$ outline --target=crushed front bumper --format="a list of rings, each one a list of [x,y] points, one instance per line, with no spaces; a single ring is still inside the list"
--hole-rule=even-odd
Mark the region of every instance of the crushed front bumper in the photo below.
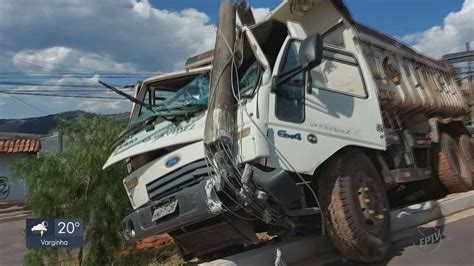
[[[131,213],[122,220],[122,233],[124,238],[129,242],[134,242],[150,236],[172,231],[182,227],[212,218],[223,213],[222,204],[216,195],[214,187],[217,181],[217,177],[212,177],[201,181],[193,186],[185,188],[163,199],[151,202],[145,206],[138,209]],[[153,213],[157,207],[172,200],[177,200],[178,205],[175,211],[161,218],[156,221],[152,221]]]

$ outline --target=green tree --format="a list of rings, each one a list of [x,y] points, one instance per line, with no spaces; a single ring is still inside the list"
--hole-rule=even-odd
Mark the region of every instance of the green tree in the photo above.
[[[32,209],[33,216],[40,218],[83,218],[85,227],[85,256],[84,263],[92,265],[99,265],[110,264],[116,261],[119,255],[118,251],[123,243],[119,234],[121,220],[129,207],[129,203],[122,185],[122,178],[127,174],[123,163],[102,170],[102,166],[111,152],[110,147],[114,140],[126,124],[102,117],[86,118],[82,117],[71,121],[60,121],[58,130],[63,136],[63,152],[55,155],[46,155],[28,159],[13,166],[13,172],[15,176],[25,179],[29,190],[29,197],[26,204]],[[70,255],[66,250],[56,249],[30,250],[25,259],[26,264],[37,264],[43,261],[54,264],[62,257]]]

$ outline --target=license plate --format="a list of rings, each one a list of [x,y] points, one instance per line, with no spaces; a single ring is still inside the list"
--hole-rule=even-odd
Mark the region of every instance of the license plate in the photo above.
[[[177,207],[178,201],[176,200],[174,200],[158,207],[153,211],[152,222],[153,222],[165,216],[175,212]]]

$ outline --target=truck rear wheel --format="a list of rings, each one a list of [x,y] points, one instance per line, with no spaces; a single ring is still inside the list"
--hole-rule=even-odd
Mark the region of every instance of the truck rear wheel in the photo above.
[[[454,139],[446,133],[442,133],[440,140],[440,150],[438,154],[438,175],[440,180],[448,191],[449,193],[463,192],[467,191],[471,188],[472,184],[471,172],[468,163],[462,153]]]
[[[473,181],[474,175],[474,143],[468,135],[462,135],[459,139],[458,141],[459,147],[461,154],[465,159],[468,165],[469,170],[471,174],[471,188],[474,187],[474,179]]]
[[[324,218],[329,236],[336,247],[343,255],[354,261],[363,262],[376,262],[385,259],[390,247],[390,210],[385,190],[378,172],[367,156],[362,152],[356,149],[347,149],[325,166],[319,177],[319,191]]]

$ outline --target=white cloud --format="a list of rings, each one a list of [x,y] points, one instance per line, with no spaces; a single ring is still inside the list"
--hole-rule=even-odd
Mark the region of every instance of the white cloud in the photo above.
[[[401,38],[403,41],[411,45],[418,51],[429,55],[436,58],[440,58],[443,55],[448,53],[464,51],[466,42],[474,41],[474,0],[465,0],[460,11],[450,13],[444,18],[443,25],[437,25],[425,31],[406,35]]]
[[[0,9],[0,72],[78,72],[82,73],[101,72],[165,72],[184,68],[185,58],[213,48],[215,39],[215,25],[211,24],[209,16],[201,11],[189,8],[177,11],[172,11],[156,8],[147,0],[18,0],[13,1],[2,1]],[[49,113],[53,113],[80,109],[91,112],[106,113],[129,111],[130,105],[128,101],[67,98],[40,97],[17,95],[8,96],[0,94],[1,118],[14,118],[44,115],[36,109]],[[65,76],[59,79],[46,81],[49,85],[59,85],[75,83],[83,84],[97,81],[70,76]],[[45,87],[37,86],[19,86],[15,89],[35,91],[42,90],[65,90],[62,86]],[[256,20],[261,21],[270,14],[270,8],[252,8]],[[96,94],[119,97],[111,92],[101,92]],[[28,103],[23,105],[19,100]]]
[[[19,118],[43,115],[68,111],[81,110],[94,113],[103,114],[109,114],[129,111],[131,107],[131,103],[127,100],[107,89],[99,86],[97,81],[101,79],[100,75],[86,78],[79,78],[75,76],[66,75],[61,78],[48,80],[40,83],[47,86],[20,86],[11,92],[49,94],[55,94],[75,96],[94,96],[105,97],[108,99],[82,98],[49,97],[13,94],[0,94],[0,105],[2,109],[8,111],[0,113],[0,119],[7,118]],[[125,91],[132,94],[132,90]],[[73,86],[85,86],[83,87],[70,87]],[[98,86],[92,88],[89,86]]]
[[[27,50],[16,53],[13,57],[12,61],[16,68],[28,72],[50,72],[54,71],[59,72],[66,70],[69,72],[84,72],[92,73],[96,71],[119,72],[135,72],[134,68],[131,64],[114,62],[109,56],[103,56],[93,53],[87,52],[83,52],[79,50],[66,47],[51,47],[51,48],[32,50]]]
[[[19,0],[3,2],[0,11],[0,36],[3,54],[10,53],[16,54],[36,50],[42,50],[67,56],[68,52],[83,53],[90,56],[95,55],[105,58],[118,64],[129,64],[138,70],[147,71],[168,71],[183,67],[186,58],[198,52],[212,48],[215,36],[214,25],[209,24],[209,18],[206,14],[194,9],[186,9],[175,12],[154,8],[147,0],[76,0],[72,1],[52,0]],[[61,52],[59,47],[64,47]]]
[[[214,25],[210,24],[209,18],[206,14],[195,9],[184,9],[180,11],[171,11],[158,9],[152,6],[148,0],[42,0],[2,1],[0,9],[0,72],[78,72],[82,73],[101,72],[166,72],[183,68],[185,59],[199,52],[212,49],[215,38]],[[37,109],[50,113],[80,109],[91,112],[104,113],[124,112],[130,110],[130,102],[122,100],[106,100],[42,97],[0,94],[1,118],[16,118],[43,115]],[[93,82],[97,81],[65,76],[58,80],[50,80],[46,82],[53,85]],[[55,90],[66,89],[63,87],[20,86],[15,89],[37,91],[41,89]],[[111,92],[101,92],[94,95],[119,97]],[[0,89],[14,89],[2,86]]]

